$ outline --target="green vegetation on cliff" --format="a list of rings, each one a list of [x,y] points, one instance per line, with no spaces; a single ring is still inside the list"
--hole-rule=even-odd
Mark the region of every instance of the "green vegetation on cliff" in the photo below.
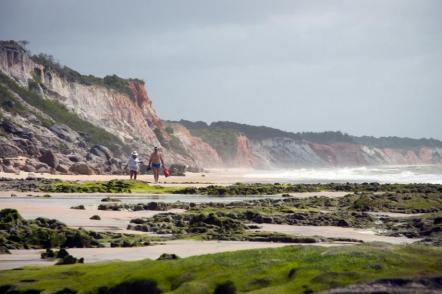
[[[0,94],[4,94],[6,98],[2,95],[2,105],[7,105],[4,101],[13,101],[17,106],[14,111],[21,112],[19,113],[30,111],[11,94],[15,93],[20,96],[23,100],[44,113],[51,118],[53,122],[47,119],[37,115],[44,126],[49,128],[55,123],[68,125],[72,129],[80,133],[85,134],[85,138],[91,145],[96,144],[104,145],[111,149],[114,152],[118,154],[126,148],[123,142],[117,137],[101,128],[96,126],[89,122],[84,120],[74,113],[70,111],[62,104],[57,101],[45,99],[37,94],[20,86],[14,81],[2,73],[0,73]],[[8,111],[4,106],[2,107]]]
[[[144,81],[137,79],[125,79],[118,76],[114,74],[112,75],[108,75],[103,78],[96,77],[92,75],[83,75],[76,71],[66,66],[60,65],[51,55],[43,54],[39,54],[37,55],[33,55],[32,58],[35,62],[44,65],[48,69],[54,71],[58,74],[63,78],[70,82],[74,82],[86,85],[97,85],[112,89],[132,97],[133,93],[129,86],[129,81],[135,81],[144,84]]]
[[[0,289],[5,293],[21,293],[16,291],[34,290],[49,293],[200,293],[213,293],[217,289],[230,287],[233,292],[215,292],[219,293],[310,293],[346,285],[371,281],[384,278],[395,278],[419,276],[423,274],[436,276],[441,274],[442,249],[428,246],[391,246],[383,244],[366,244],[362,245],[325,248],[313,246],[292,246],[274,249],[249,250],[208,255],[179,259],[159,260],[155,261],[147,260],[132,262],[119,262],[92,264],[81,264],[47,267],[29,267],[19,270],[0,271]]]
[[[188,121],[181,120],[179,123],[185,126],[190,132],[194,136],[200,138],[214,148],[223,161],[230,162],[235,156],[237,152],[237,140],[238,132],[230,129],[220,128],[215,128],[210,126],[203,122],[197,122],[195,123]]]
[[[209,125],[204,122],[194,122],[182,120],[178,122],[190,130],[194,135],[202,138],[208,143],[212,145],[212,138],[218,134],[223,133],[243,134],[252,140],[262,140],[283,137],[301,141],[303,140],[311,142],[324,144],[337,143],[346,143],[361,144],[374,147],[383,148],[400,148],[411,149],[423,146],[434,147],[442,147],[442,141],[434,139],[429,139],[423,138],[419,139],[395,137],[382,137],[378,138],[374,137],[366,136],[359,137],[346,134],[339,131],[311,132],[289,132],[265,126],[256,126],[225,121],[214,122]]]

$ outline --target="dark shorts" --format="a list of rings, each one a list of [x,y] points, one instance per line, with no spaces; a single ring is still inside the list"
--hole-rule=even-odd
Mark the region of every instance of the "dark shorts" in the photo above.
[[[152,168],[159,169],[161,167],[161,163],[153,163],[151,164]]]

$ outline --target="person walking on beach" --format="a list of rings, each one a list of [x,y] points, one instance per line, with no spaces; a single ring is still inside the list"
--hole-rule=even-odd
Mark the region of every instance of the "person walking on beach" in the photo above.
[[[149,164],[153,172],[154,176],[155,183],[158,183],[160,168],[163,167],[164,169],[164,162],[161,154],[158,147],[154,147],[154,150],[150,157]]]
[[[125,168],[126,170],[129,166],[130,177],[131,181],[133,179],[136,181],[140,163],[138,156],[138,153],[135,151],[133,151],[130,158],[129,158]]]

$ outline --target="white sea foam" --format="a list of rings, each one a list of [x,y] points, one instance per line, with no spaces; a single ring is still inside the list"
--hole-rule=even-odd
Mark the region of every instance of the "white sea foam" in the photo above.
[[[442,184],[442,165],[427,165],[423,166],[386,166],[364,167],[330,168],[304,168],[280,170],[260,171],[249,172],[246,177],[261,181],[266,180],[273,181],[277,180],[285,182],[369,182],[392,183],[425,183]]]

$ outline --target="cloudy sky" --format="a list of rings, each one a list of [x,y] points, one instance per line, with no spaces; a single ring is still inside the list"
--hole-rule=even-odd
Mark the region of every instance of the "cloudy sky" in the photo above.
[[[124,1],[56,0],[0,0],[0,39],[30,40],[29,48],[35,53],[44,52],[54,55],[60,62],[86,74],[102,76],[114,73],[124,77],[144,78],[149,93],[160,116],[165,119],[183,119],[208,121],[227,120],[258,125],[265,125],[292,131],[314,131],[339,130],[357,135],[428,137],[442,138],[442,1],[436,0],[299,1],[293,0],[225,0],[221,1],[193,0]]]

